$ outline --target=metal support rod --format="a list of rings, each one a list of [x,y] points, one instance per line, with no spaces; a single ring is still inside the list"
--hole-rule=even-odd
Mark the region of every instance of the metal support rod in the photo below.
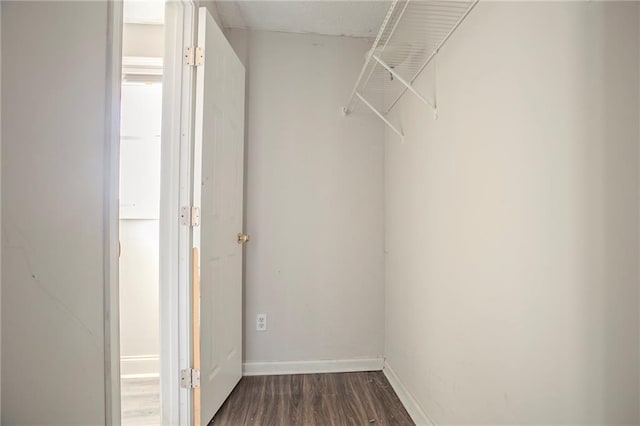
[[[378,33],[371,49],[367,54],[367,58],[362,68],[351,93],[349,100],[344,109],[345,115],[349,114],[351,106],[354,96],[355,96],[361,81],[368,67],[375,48],[376,48],[387,26],[395,8],[399,0],[393,0],[393,1],[387,13],[380,29]]]
[[[358,92],[356,90],[355,95],[367,106],[380,118],[397,134],[401,137],[404,138],[404,134],[399,130],[383,115],[370,103]]]
[[[420,94],[415,88],[397,73],[388,65],[377,56],[375,55],[372,57],[393,76],[397,80],[413,93],[424,103],[430,106],[435,109],[436,108],[435,104],[431,102]]]
[[[458,21],[428,58],[419,69],[416,73],[410,81],[409,79],[409,85],[413,84],[413,83],[432,60],[436,56],[440,50],[457,29],[462,23],[472,10],[477,4],[479,0],[475,0],[467,10]],[[387,115],[395,106],[405,93],[409,86],[406,86],[392,103],[383,114]]]
[[[380,50],[378,54],[382,54],[385,50],[389,42],[392,38],[395,31],[401,21],[408,6],[409,6],[410,0],[406,0],[405,4],[403,8],[396,19],[394,25],[387,36],[384,44]],[[375,70],[375,66],[372,66],[366,79],[363,84],[365,88],[369,81]],[[371,54],[378,48],[377,44],[370,50]]]

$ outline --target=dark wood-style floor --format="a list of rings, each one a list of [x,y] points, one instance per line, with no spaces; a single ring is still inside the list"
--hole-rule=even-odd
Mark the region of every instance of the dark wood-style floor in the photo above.
[[[251,376],[243,378],[215,416],[210,425],[238,426],[243,425],[319,426],[378,425],[415,425],[382,372],[362,372],[355,373],[291,375],[271,376]]]

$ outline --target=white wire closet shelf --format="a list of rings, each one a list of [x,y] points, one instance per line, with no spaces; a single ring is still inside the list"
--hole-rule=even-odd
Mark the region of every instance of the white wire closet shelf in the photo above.
[[[429,98],[414,88],[413,83],[434,58],[476,5],[479,0],[393,0],[369,52],[347,103],[342,109],[345,115],[364,108],[370,110],[385,122],[399,137],[404,137],[402,130],[391,122],[390,113],[405,93],[410,92],[437,112],[437,105],[435,97]]]

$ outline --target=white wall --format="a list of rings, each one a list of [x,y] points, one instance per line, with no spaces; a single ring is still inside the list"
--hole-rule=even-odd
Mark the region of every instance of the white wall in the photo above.
[[[121,375],[125,377],[133,375],[160,373],[159,241],[160,171],[162,100],[162,87],[160,83],[127,82],[122,85],[122,97],[120,161],[120,242],[122,250],[119,262]],[[125,23],[123,33],[123,55],[138,57],[164,57],[164,25]]]
[[[2,135],[2,118],[1,107],[2,103],[1,101],[2,85],[1,70],[2,56],[0,52],[0,223],[1,225],[1,198],[2,200],[1,193],[1,151],[2,143],[1,145]],[[1,345],[2,341],[1,334],[2,329],[1,324],[1,317],[2,319],[1,308],[2,304],[1,297],[2,290],[1,275],[1,261],[0,262],[0,413],[2,412],[2,400],[1,391],[2,387],[1,384],[2,370],[1,366],[2,364],[2,360],[1,353],[2,355]],[[0,51],[1,53],[2,39],[1,35],[2,33],[2,6],[0,3]],[[2,228],[0,225],[0,241],[2,241]],[[0,245],[0,260],[1,258],[1,242]],[[0,423],[1,425],[2,420],[0,414]]]
[[[403,146],[392,132],[386,132],[386,356],[399,377],[436,424],[638,424],[638,418],[638,22],[637,3],[581,2],[480,2],[437,59],[439,120],[434,121],[432,112],[408,93],[398,108],[407,138]],[[417,83],[421,90],[430,94],[432,78],[428,71]]]
[[[159,218],[161,143],[160,138],[162,110],[162,86],[158,83],[124,83],[122,89],[122,107],[120,157],[120,236],[121,251],[119,262],[121,375],[125,376],[139,374],[159,374],[160,342],[159,269]]]
[[[383,341],[383,251],[382,242],[383,210],[383,128],[372,116],[342,117],[338,108],[345,102],[369,44],[366,40],[323,36],[230,30],[227,35],[247,67],[248,121],[246,195],[246,229],[252,238],[246,247],[245,320],[245,358],[246,362],[368,358],[381,356]],[[268,332],[255,332],[256,313],[268,314]]]
[[[105,82],[107,35],[107,2],[2,2],[2,8],[2,143],[2,399],[2,424],[96,425],[105,423],[105,407],[103,294],[104,290],[103,267],[105,115]]]
[[[159,360],[160,344],[159,273],[159,223],[158,219],[144,220],[138,219],[130,220],[120,220],[120,239],[122,250],[120,258],[120,318],[121,372],[123,376],[134,374],[159,374],[160,370]]]
[[[123,56],[142,57],[164,57],[164,25],[158,24],[147,24],[125,23],[123,26]]]

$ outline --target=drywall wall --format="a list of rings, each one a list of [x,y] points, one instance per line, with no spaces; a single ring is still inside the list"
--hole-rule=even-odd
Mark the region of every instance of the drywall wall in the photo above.
[[[369,44],[366,40],[323,36],[230,30],[227,34],[247,70],[246,228],[252,239],[246,246],[245,307],[245,361],[252,362],[326,360],[378,357],[382,354],[383,334],[383,174],[383,127],[375,118],[367,115],[341,116],[339,110],[349,93]],[[256,332],[255,327],[257,313],[268,314],[268,332]]]
[[[121,252],[119,263],[121,373],[122,377],[140,374],[159,374],[160,346],[159,265],[159,220],[161,144],[160,139],[162,111],[162,87],[160,83],[129,82],[122,85],[121,141],[120,146],[120,241]]]
[[[388,130],[385,147],[386,199],[386,329],[385,356],[397,375],[435,424],[638,424],[638,15],[635,2],[480,2],[437,59],[437,88],[439,119],[414,97],[406,95],[397,111],[407,137],[404,145]],[[432,67],[416,83],[423,93],[433,94]]]
[[[2,405],[1,422],[6,425],[99,425],[105,422],[104,338],[103,301],[104,284],[103,243],[106,62],[107,40],[107,2],[8,2],[2,1],[2,165]]]
[[[1,320],[2,316],[1,311],[2,304],[1,297],[2,290],[1,269],[1,260],[0,262],[0,413],[2,412],[2,396],[1,391],[2,387],[1,383],[2,371],[1,365],[2,365],[2,355]],[[1,142],[2,138],[2,103],[0,100],[0,223],[1,225],[1,202],[2,198],[1,193],[2,193],[1,188],[1,158],[2,146]],[[0,4],[0,51],[1,53],[2,39],[2,4]],[[1,67],[2,60],[2,56],[0,52],[0,99],[1,101],[2,86]],[[0,225],[0,259],[1,259],[2,235],[2,228]],[[2,423],[1,416],[0,414],[0,424]]]
[[[159,221],[151,219],[126,219],[120,221],[120,241],[122,249],[120,257],[120,332],[121,372],[122,376],[141,374],[160,374],[160,343],[159,336],[160,330],[159,287]]]
[[[147,24],[125,23],[123,27],[123,56],[138,57],[164,57],[164,25],[158,24]]]

